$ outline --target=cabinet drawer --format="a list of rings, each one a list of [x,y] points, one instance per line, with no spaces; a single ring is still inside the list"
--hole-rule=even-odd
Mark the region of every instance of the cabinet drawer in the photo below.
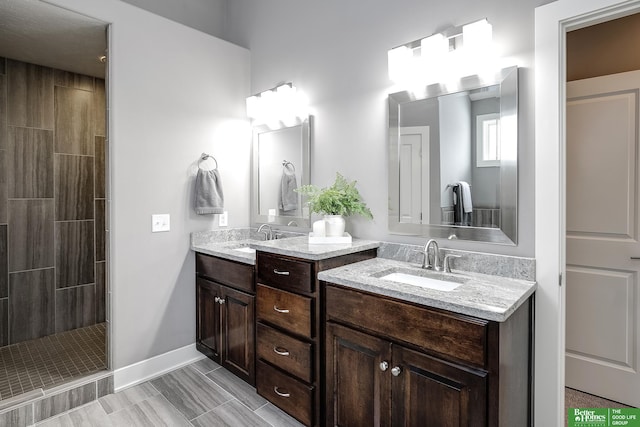
[[[257,319],[277,326],[291,332],[305,337],[312,338],[312,298],[306,297],[281,290],[272,288],[259,284],[257,286]]]
[[[294,291],[311,293],[313,292],[312,273],[312,265],[306,262],[283,258],[270,254],[259,252],[257,258],[257,265],[259,282],[283,289]]]
[[[267,326],[260,324],[257,325],[257,351],[258,357],[268,362],[309,383],[313,382],[312,367],[312,344],[296,339]]]
[[[262,361],[258,361],[257,386],[257,392],[274,404],[279,407],[292,416],[308,426],[312,425],[313,415],[313,410],[314,388],[294,379],[270,366]]]
[[[206,277],[215,281],[235,288],[241,290],[247,291],[252,293],[255,292],[254,281],[254,270],[253,266],[199,253],[196,253],[196,274]]]
[[[447,313],[382,297],[328,285],[326,289],[326,304],[327,320],[332,319],[374,332],[380,336],[407,343],[418,347],[477,367],[486,368],[487,362],[487,347],[488,321],[452,313]]]

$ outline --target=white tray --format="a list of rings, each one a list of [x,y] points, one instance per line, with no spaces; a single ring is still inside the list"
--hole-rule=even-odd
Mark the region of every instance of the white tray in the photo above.
[[[348,232],[344,232],[342,236],[328,237],[322,237],[316,236],[311,232],[309,235],[309,244],[352,244],[352,237]]]

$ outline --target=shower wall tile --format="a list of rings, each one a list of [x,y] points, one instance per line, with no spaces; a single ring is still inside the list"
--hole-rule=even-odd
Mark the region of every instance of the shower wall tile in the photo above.
[[[54,69],[54,83],[56,86],[60,86],[83,90],[93,92],[94,90],[94,78],[90,76],[83,75],[57,69]]]
[[[11,319],[9,327],[10,340],[12,344],[52,334],[54,330],[54,318],[55,308],[54,304],[55,278],[54,268],[10,274],[8,307],[11,314]]]
[[[106,238],[105,215],[105,199],[97,199],[95,202],[95,243],[96,261],[103,261],[107,258],[105,256],[106,248]]]
[[[0,75],[0,150],[6,149],[7,145],[7,83],[7,79],[5,75]]]
[[[74,156],[55,154],[55,161],[56,221],[94,219],[94,193],[93,189],[94,173],[94,161],[93,157],[83,156]]]
[[[106,309],[105,305],[106,295],[106,262],[97,262],[96,265],[95,300],[96,299],[95,306],[96,304],[96,323],[100,323],[106,321]]]
[[[106,198],[106,188],[105,184],[106,168],[106,138],[102,136],[96,136],[95,139],[95,198]]]
[[[8,297],[8,246],[7,225],[0,225],[0,298]]]
[[[6,73],[6,58],[2,57],[0,57],[0,75],[5,75]]]
[[[0,150],[0,224],[6,224],[8,220],[7,216],[8,214],[7,206],[8,202],[8,173],[7,150]]]
[[[105,80],[100,79],[96,79],[95,84],[95,89],[93,98],[94,110],[94,129],[95,135],[106,136],[106,113],[107,109],[106,100],[106,93]]]
[[[74,329],[92,325],[96,323],[95,290],[95,285],[80,286],[56,290],[56,333],[58,333]]]
[[[54,267],[54,200],[10,200],[8,204],[9,210],[8,241],[10,242],[9,271],[11,272],[50,267]]]
[[[93,104],[92,93],[87,91],[62,87],[55,87],[55,152],[59,153],[85,155],[94,155],[93,128]]]
[[[58,289],[72,286],[94,283],[94,270],[95,266],[94,251],[94,221],[74,221],[70,222],[56,222],[55,230],[56,264],[56,286]]]
[[[8,88],[8,126],[29,127],[44,129],[54,129],[54,98],[53,69],[8,59],[7,64]]]
[[[9,344],[8,327],[8,298],[2,298],[0,301],[0,346],[4,347]]]
[[[53,131],[16,127],[9,127],[9,145],[8,156],[10,169],[8,173],[9,177],[8,188],[9,198],[53,198]]]

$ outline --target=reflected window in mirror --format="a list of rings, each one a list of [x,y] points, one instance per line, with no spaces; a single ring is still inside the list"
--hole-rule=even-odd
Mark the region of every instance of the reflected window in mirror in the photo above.
[[[295,191],[300,186],[309,184],[310,171],[309,166],[311,116],[292,126],[284,126],[273,130],[267,126],[260,126],[254,127],[252,149],[251,221],[255,225],[264,223],[292,227],[309,228],[310,224],[308,209],[305,205],[303,198]]]
[[[438,85],[427,86],[421,93],[400,92],[389,95],[389,228],[391,233],[435,237],[446,237],[515,245],[517,237],[517,67],[501,70],[493,79],[466,78],[460,81],[455,89]]]

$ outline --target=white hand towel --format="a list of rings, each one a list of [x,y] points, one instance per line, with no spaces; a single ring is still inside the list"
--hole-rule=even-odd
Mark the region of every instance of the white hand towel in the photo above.
[[[465,214],[466,213],[471,213],[473,210],[470,185],[466,182],[464,181],[460,181],[459,183],[462,189],[462,202]]]
[[[220,175],[217,169],[207,170],[199,168],[196,178],[195,197],[195,210],[198,215],[213,214],[222,214],[224,211],[224,199],[222,185]]]

